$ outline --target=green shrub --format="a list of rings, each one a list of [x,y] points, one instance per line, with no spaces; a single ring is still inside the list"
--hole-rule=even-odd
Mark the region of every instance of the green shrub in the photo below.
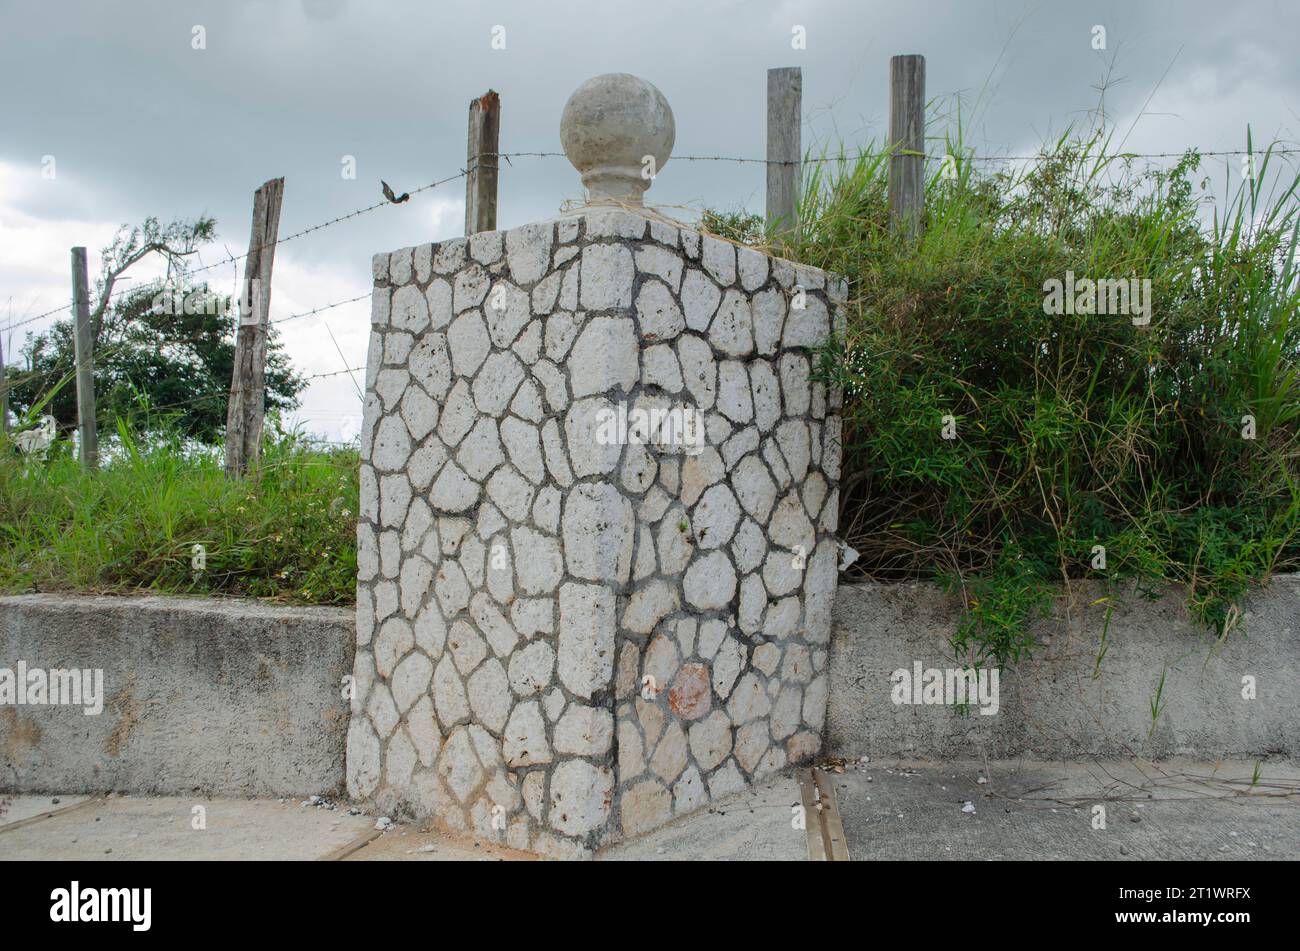
[[[801,228],[784,253],[848,277],[847,333],[821,353],[818,378],[844,386],[846,397],[840,534],[862,554],[857,569],[879,579],[945,577],[965,590],[969,612],[953,646],[980,659],[1014,660],[1031,648],[1023,627],[1040,609],[1051,582],[1085,577],[1185,584],[1194,616],[1221,631],[1249,586],[1299,563],[1298,417],[1300,413],[1296,184],[1268,152],[1256,157],[1260,173],[1215,208],[1193,152],[1166,171],[1139,168],[1100,139],[1061,139],[1024,167],[980,170],[959,159],[950,178],[936,166],[928,181],[925,231],[913,242],[889,229],[885,155],[875,151],[814,166],[801,207]],[[1122,315],[1045,313],[1046,281],[1067,273],[1094,279],[1150,279],[1154,304],[1149,326]],[[1243,438],[1245,416],[1254,416],[1255,439]],[[1105,568],[1096,567],[1098,545],[1105,548]],[[947,416],[957,438],[943,438]]]
[[[702,214],[699,230],[736,242],[752,245],[762,245],[766,242],[764,218],[741,209],[728,212],[706,209]]]

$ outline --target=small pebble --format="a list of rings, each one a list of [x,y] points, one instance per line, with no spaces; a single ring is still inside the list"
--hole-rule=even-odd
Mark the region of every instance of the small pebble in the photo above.
[[[977,811],[972,801],[967,801],[962,808],[962,812],[968,814],[973,814]]]

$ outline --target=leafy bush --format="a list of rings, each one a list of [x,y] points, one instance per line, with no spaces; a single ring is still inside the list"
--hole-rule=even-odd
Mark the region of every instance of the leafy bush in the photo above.
[[[172,407],[171,424],[190,437],[210,443],[219,442],[226,420],[227,401],[234,363],[237,313],[229,298],[212,294],[206,284],[184,287],[193,312],[187,314],[174,296],[179,290],[159,283],[137,288],[117,298],[106,314],[95,349],[94,384],[100,418],[137,417],[142,407]],[[7,366],[11,405],[19,415],[36,415],[34,408],[54,416],[62,432],[69,433],[77,427],[76,386],[56,384],[71,377],[75,364],[72,320],[61,320],[39,334],[29,334],[22,349],[26,367]],[[275,326],[270,326],[265,365],[266,404],[279,412],[295,408],[306,382],[292,370]],[[154,309],[154,299],[165,293],[169,298],[166,312]]]
[[[1234,605],[1252,584],[1300,563],[1300,441],[1300,321],[1298,315],[1296,179],[1277,176],[1277,160],[1267,152],[1255,157],[1259,174],[1214,208],[1194,152],[1167,170],[1140,169],[1101,139],[1061,139],[1026,166],[978,171],[963,159],[928,178],[925,232],[913,242],[889,229],[886,154],[871,152],[814,166],[801,206],[801,228],[784,253],[850,278],[847,334],[823,352],[818,377],[846,388],[840,534],[862,554],[856,568],[879,579],[943,577],[964,590],[969,611],[953,646],[979,660],[1012,661],[1031,648],[1024,627],[1042,608],[1051,583],[1081,577],[1174,581],[1187,586],[1192,614],[1220,632],[1233,623]],[[1083,279],[1150,279],[1154,304],[1149,326],[1138,326],[1127,314],[1046,314],[1047,280],[1065,280],[1068,271]]]
[[[740,209],[728,212],[706,209],[702,214],[699,230],[736,242],[752,245],[762,245],[766,242],[765,223],[763,218]]]

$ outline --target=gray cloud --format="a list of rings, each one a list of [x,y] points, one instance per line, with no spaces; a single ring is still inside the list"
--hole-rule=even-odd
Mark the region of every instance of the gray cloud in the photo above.
[[[889,55],[915,51],[928,56],[928,93],[952,113],[960,96],[968,142],[981,151],[1007,154],[1032,148],[1045,137],[1088,119],[1108,64],[1113,72],[1104,105],[1130,147],[1148,151],[1240,147],[1249,122],[1258,139],[1298,138],[1300,65],[1293,52],[1300,11],[1278,0],[1131,3],[915,2],[700,0],[483,3],[230,0],[0,2],[1,179],[0,243],[47,227],[71,238],[80,223],[114,224],[156,215],[214,214],[224,242],[238,253],[246,240],[251,193],[267,177],[287,176],[282,231],[292,231],[379,200],[380,177],[405,191],[463,168],[467,103],[491,86],[503,97],[502,146],[507,151],[558,150],[558,118],[569,91],[594,73],[625,70],[648,78],[662,89],[676,113],[678,154],[763,155],[765,69],[776,65],[804,67],[805,144],[877,138],[887,121],[886,81]],[[364,292],[371,253],[457,234],[464,188],[457,182],[284,246],[276,263],[304,275],[324,271]],[[648,197],[664,204],[763,209],[762,167],[670,161]],[[577,176],[563,159],[519,158],[501,176],[500,224],[507,226],[554,214],[564,199],[580,197]],[[66,251],[53,257],[48,268],[11,266],[0,246],[0,304],[12,297],[15,316],[57,305],[66,273]],[[59,178],[53,183],[39,179],[41,156],[56,156]],[[1106,26],[1108,50],[1100,54],[1089,45],[1094,23]],[[357,181],[340,178],[342,156],[357,157]],[[790,49],[795,24],[807,31],[807,50]],[[506,49],[491,49],[492,29],[505,27]],[[193,27],[205,28],[207,49],[192,49]],[[338,360],[330,345],[303,362]],[[347,381],[340,381],[338,400],[356,399]]]

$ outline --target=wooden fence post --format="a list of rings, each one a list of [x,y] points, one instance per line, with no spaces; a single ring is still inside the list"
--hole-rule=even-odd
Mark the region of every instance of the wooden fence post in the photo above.
[[[798,229],[797,208],[801,185],[801,113],[802,81],[800,67],[771,68],[767,72],[767,138],[766,219],[769,227],[781,232],[790,232]]]
[[[9,430],[8,412],[9,408],[7,373],[5,369],[3,345],[3,338],[0,336],[0,434],[8,434]]]
[[[71,270],[73,295],[75,378],[81,466],[86,469],[95,469],[98,463],[98,453],[95,396],[93,381],[93,354],[94,344],[93,329],[90,318],[86,248],[74,246],[71,250]]]
[[[925,58],[914,54],[893,56],[890,62],[890,150],[888,190],[891,221],[896,229],[901,226],[909,238],[920,234],[925,199]]]
[[[499,162],[500,101],[497,93],[490,89],[486,94],[471,101],[469,108],[467,158],[465,236],[496,229]]]
[[[264,417],[265,389],[265,364],[269,330],[268,323],[272,270],[283,193],[284,177],[265,182],[255,193],[249,251],[245,261],[244,279],[239,304],[239,322],[227,418],[225,445],[225,473],[230,478],[242,475],[258,463]]]

